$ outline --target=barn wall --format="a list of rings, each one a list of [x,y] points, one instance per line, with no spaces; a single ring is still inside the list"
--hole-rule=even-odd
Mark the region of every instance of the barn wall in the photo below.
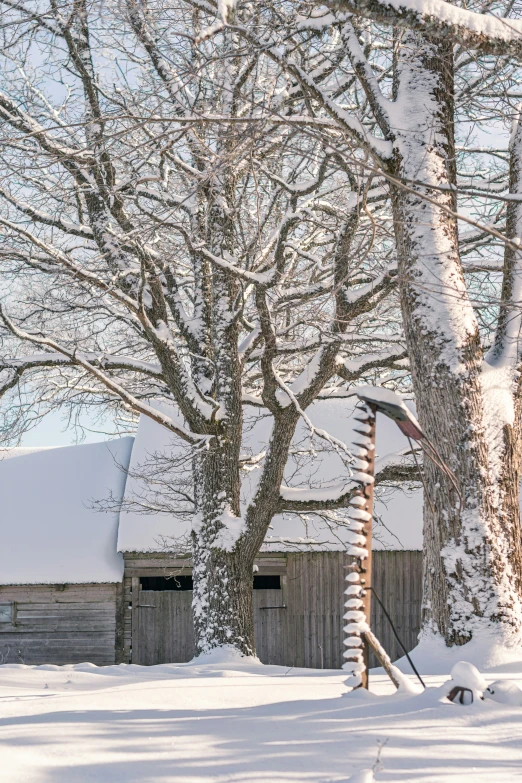
[[[343,640],[342,627],[345,581],[345,554],[341,552],[292,554],[288,556],[286,637],[284,645],[284,664],[318,668],[339,668],[342,664]],[[372,572],[373,586],[393,622],[399,637],[409,652],[416,644],[421,622],[422,578],[422,553],[418,551],[374,551],[372,557]],[[377,600],[372,596],[371,609],[371,627],[393,661],[404,655]],[[378,665],[372,655],[370,666]]]
[[[100,665],[127,662],[150,664],[159,660],[189,660],[194,650],[191,629],[190,593],[178,593],[174,599],[169,595],[139,589],[140,576],[161,576],[190,573],[190,559],[174,559],[165,554],[151,556],[136,554],[125,556],[126,565],[123,585],[105,584],[0,586],[0,605],[13,602],[13,622],[0,622],[0,663],[61,664],[87,661]],[[339,668],[342,664],[342,627],[345,554],[338,552],[261,555],[257,560],[260,574],[281,574],[282,590],[254,590],[254,612],[257,652],[263,662],[292,666]],[[413,649],[420,627],[422,587],[422,553],[414,551],[375,551],[373,555],[373,583],[407,649]],[[401,656],[402,652],[380,607],[372,600],[372,628],[393,660]]]
[[[122,660],[122,629],[116,621],[122,614],[121,585],[111,584],[80,584],[76,585],[33,585],[0,587],[0,604],[12,604],[12,622],[0,622],[0,663],[44,664],[64,664],[90,662],[99,665],[113,664]]]
[[[257,561],[260,574],[281,574],[282,590],[254,590],[254,618],[257,653],[263,662],[297,667],[340,668],[343,662],[342,628],[345,554],[341,552],[261,554]],[[177,593],[169,595],[140,590],[140,576],[157,576],[180,575],[191,571],[189,558],[174,560],[166,554],[148,556],[140,553],[125,555],[124,602],[124,661],[147,664],[168,660],[177,661],[190,660],[194,650],[192,633],[187,628],[190,621],[190,593]],[[393,621],[399,636],[409,651],[415,646],[421,619],[422,571],[422,553],[415,551],[375,551],[373,555],[373,579],[374,587]],[[400,657],[402,652],[377,601],[372,600],[372,628],[393,660]]]
[[[422,551],[375,551],[373,555],[372,575],[374,588],[391,618],[402,642],[409,652],[416,646],[421,624],[422,584]],[[390,625],[377,601],[372,595],[371,614],[372,629],[393,660],[403,656],[403,651],[393,635]],[[369,665],[378,665],[372,657]]]

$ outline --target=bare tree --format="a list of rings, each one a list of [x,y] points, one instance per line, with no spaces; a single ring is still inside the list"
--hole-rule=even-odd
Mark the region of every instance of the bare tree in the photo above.
[[[282,486],[291,440],[309,405],[321,395],[346,393],[347,384],[387,377],[400,384],[406,373],[395,293],[397,276],[382,182],[367,171],[359,143],[367,132],[359,119],[352,121],[359,134],[346,134],[330,116],[315,118],[309,90],[331,78],[330,61],[303,36],[299,53],[315,76],[304,90],[300,73],[288,69],[282,52],[265,54],[244,35],[243,22],[256,33],[284,27],[277,7],[236,9],[193,2],[92,4],[84,0],[51,0],[36,7],[4,0],[3,90],[0,94],[2,164],[1,203],[3,304],[2,390],[9,404],[6,426],[13,437],[27,425],[29,410],[39,398],[42,412],[54,406],[102,405],[153,418],[186,445],[195,512],[192,531],[195,636],[199,653],[227,643],[244,654],[254,650],[251,589],[254,560],[273,516],[283,511],[330,511],[344,506],[355,490],[349,472],[359,464],[329,433],[314,432],[343,455],[347,475],[332,493],[290,497]],[[267,409],[273,422],[258,481],[246,509],[241,510],[243,406]]]

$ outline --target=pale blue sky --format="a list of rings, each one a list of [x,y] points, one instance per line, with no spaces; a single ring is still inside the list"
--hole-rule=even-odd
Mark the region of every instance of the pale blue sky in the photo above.
[[[45,417],[39,425],[23,436],[21,445],[28,447],[33,446],[64,446],[76,444],[80,433],[71,426],[67,428],[67,421],[58,411]],[[84,443],[104,441],[112,437],[106,432],[99,432],[103,428],[100,423],[91,421],[88,416],[84,416],[81,421],[86,428],[85,433]],[[111,430],[110,422],[106,422],[106,430]],[[94,431],[89,431],[91,427]]]

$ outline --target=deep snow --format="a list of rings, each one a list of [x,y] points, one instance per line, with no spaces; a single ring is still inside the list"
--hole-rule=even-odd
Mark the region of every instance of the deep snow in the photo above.
[[[396,693],[384,675],[372,675],[370,693],[361,690],[345,695],[344,672],[297,669],[263,665],[255,661],[226,658],[148,667],[127,665],[98,668],[90,664],[63,667],[10,665],[0,666],[1,783],[179,783],[338,783],[349,780],[373,780],[370,772],[381,743],[383,768],[375,772],[375,780],[426,783],[504,783],[522,780],[522,707],[485,701],[462,707],[445,701],[443,684],[449,675],[427,675],[428,691],[414,695]],[[508,678],[522,683],[522,673],[485,672],[487,682]]]

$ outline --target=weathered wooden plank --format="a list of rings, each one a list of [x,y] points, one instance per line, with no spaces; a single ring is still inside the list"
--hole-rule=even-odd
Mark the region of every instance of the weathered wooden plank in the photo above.
[[[17,605],[13,624],[1,624],[0,629],[0,661],[33,664],[53,663],[57,665],[90,661],[99,665],[113,664],[115,659],[116,603],[117,585],[92,583],[77,585],[5,585],[0,587],[0,601],[12,601]]]
[[[76,616],[81,613],[86,616],[94,614],[113,614],[114,605],[114,601],[101,603],[83,603],[79,602],[63,603],[56,602],[50,603],[39,602],[29,603],[21,602],[17,601],[17,617],[24,616],[30,617],[39,615],[58,616],[64,617],[69,616]]]
[[[422,574],[422,553],[417,551],[376,551],[374,555],[374,586],[391,618],[401,639],[408,650],[412,649],[416,644],[421,622]],[[396,641],[389,623],[375,600],[372,609],[372,627],[382,644],[393,660],[403,655],[402,649]],[[378,665],[374,658],[373,665]]]
[[[132,577],[132,594],[131,598],[132,625],[131,654],[132,663],[136,664],[140,664],[140,629],[139,602],[140,584],[139,577]]]
[[[289,554],[282,557],[270,557],[270,570],[275,559],[277,572],[282,576],[282,591],[254,591],[253,597],[257,653],[262,661],[293,666],[341,667],[343,661],[342,626],[345,556],[343,552],[324,552],[318,553]],[[138,660],[143,663],[189,660],[193,654],[193,638],[190,602],[192,593],[188,591],[141,591],[140,603],[155,603],[157,609],[139,609],[139,617],[135,619],[140,623]],[[386,596],[385,603],[407,647],[414,646],[420,625],[421,581],[421,552],[378,552],[374,553],[374,585],[380,596]],[[128,654],[131,641],[135,650],[136,641],[133,604],[135,595],[128,592],[131,581],[135,585],[139,575],[126,576],[124,587],[124,647]],[[400,653],[390,628],[375,600],[372,607],[372,626],[385,647],[394,657]],[[261,610],[269,594],[271,600],[286,604],[286,610]],[[163,570],[168,558],[162,558]],[[264,564],[268,567],[269,558],[264,558]]]
[[[65,603],[80,603],[84,604],[95,603],[103,603],[113,599],[117,588],[116,584],[101,585],[93,584],[79,585],[52,586],[44,585],[0,586],[0,601],[16,601],[22,603],[43,603],[48,602]]]

